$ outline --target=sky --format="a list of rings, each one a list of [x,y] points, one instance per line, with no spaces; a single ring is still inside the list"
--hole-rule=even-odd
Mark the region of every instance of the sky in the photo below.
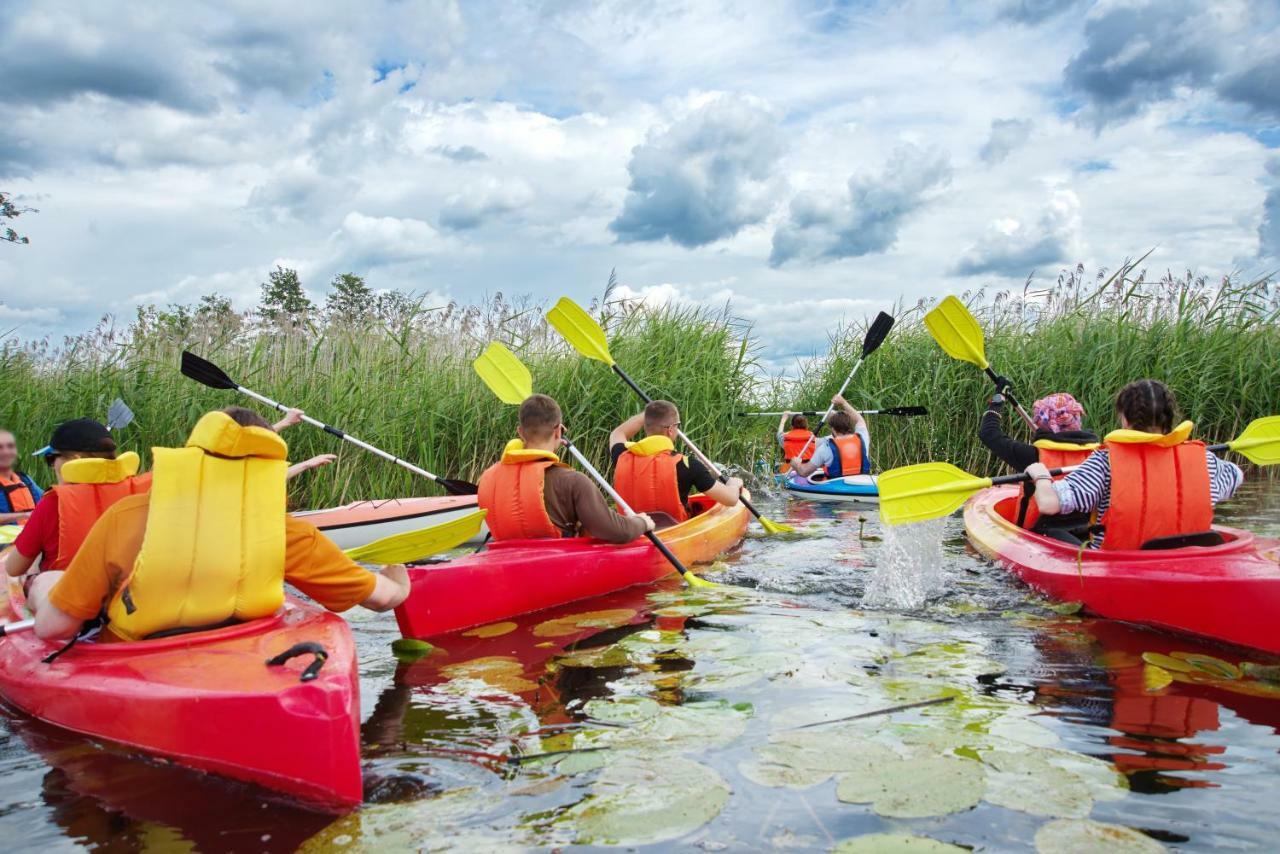
[[[1280,2],[997,0],[990,2],[469,2],[397,0],[151,4],[46,0],[8,7],[0,22],[0,188],[33,209],[16,223],[30,245],[0,244],[0,335],[29,339],[84,331],[106,313],[129,319],[140,303],[187,303],[215,291],[248,309],[276,264],[296,268],[312,297],[321,301],[334,275],[352,270],[373,287],[425,294],[428,304],[482,301],[495,294],[592,299],[616,267],[625,295],[721,308],[752,324],[768,361],[777,365],[825,350],[829,330],[903,301],[1053,280],[1062,267],[1113,268],[1152,249],[1150,272],[1261,275],[1280,267]]]

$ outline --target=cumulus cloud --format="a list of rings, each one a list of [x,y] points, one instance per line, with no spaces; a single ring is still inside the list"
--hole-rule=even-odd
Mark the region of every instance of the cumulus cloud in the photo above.
[[[1280,262],[1280,156],[1275,156],[1267,164],[1266,169],[1269,188],[1264,200],[1262,219],[1258,227],[1259,257]]]
[[[997,14],[1003,18],[1025,24],[1038,24],[1058,15],[1067,10],[1079,4],[1080,0],[1001,0],[997,8]]]
[[[670,126],[650,133],[644,143],[634,148],[628,168],[630,181],[623,209],[608,227],[622,243],[670,240],[689,249],[732,236],[746,226],[762,222],[772,209],[779,185],[774,169],[784,149],[783,139],[774,116],[758,102],[737,96],[716,96]]]
[[[1079,198],[1071,190],[1060,190],[1054,193],[1048,204],[1034,223],[1026,223],[1013,219],[1001,219],[991,224],[986,235],[968,249],[953,270],[954,274],[964,276],[988,274],[1010,277],[1027,276],[1040,266],[1068,261],[1078,248],[1081,223]]]
[[[477,228],[492,218],[506,214],[524,207],[532,201],[534,194],[528,183],[520,178],[505,182],[490,177],[483,181],[468,185],[464,192],[451,195],[445,202],[439,216],[439,223],[442,228],[454,231],[462,231]]]
[[[769,264],[775,268],[794,260],[825,261],[883,252],[893,247],[903,222],[924,205],[931,193],[947,184],[951,175],[949,160],[944,153],[906,144],[895,150],[879,175],[854,175],[848,179],[847,192],[836,196],[813,192],[799,193],[792,199],[787,217],[774,233]]]
[[[979,153],[980,159],[989,164],[996,164],[1006,159],[1011,152],[1026,142],[1030,135],[1031,125],[1030,121],[1015,119],[996,119],[992,121],[990,135]]]
[[[331,239],[339,247],[341,260],[351,269],[364,270],[403,262],[424,261],[447,247],[446,240],[427,222],[410,218],[399,218],[391,216],[370,216],[354,211],[346,215],[339,230]]]

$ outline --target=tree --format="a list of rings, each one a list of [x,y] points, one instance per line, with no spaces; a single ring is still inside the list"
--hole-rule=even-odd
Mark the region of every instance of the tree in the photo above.
[[[374,309],[375,300],[373,292],[366,284],[363,278],[353,273],[348,272],[337,275],[330,284],[332,289],[326,298],[324,310],[329,322],[358,323],[366,319]]]
[[[9,220],[16,219],[24,213],[32,213],[37,212],[34,208],[20,207],[13,203],[11,197],[3,192],[0,192],[0,219]],[[29,244],[29,238],[18,234],[12,227],[6,224],[0,234],[0,238],[8,242],[19,244]]]
[[[262,295],[258,310],[263,317],[271,322],[298,321],[315,308],[303,289],[296,270],[279,266],[269,274],[269,282],[261,284]]]

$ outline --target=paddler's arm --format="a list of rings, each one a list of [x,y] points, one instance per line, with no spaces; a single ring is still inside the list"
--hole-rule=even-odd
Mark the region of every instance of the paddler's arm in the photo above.
[[[615,445],[631,441],[644,427],[644,414],[642,412],[627,419],[610,433],[608,445],[612,449]]]
[[[545,485],[548,512],[556,526],[562,526],[571,521],[577,524],[585,535],[611,543],[619,544],[632,541],[655,527],[653,521],[647,514],[622,516],[609,507],[599,489],[586,475],[564,469],[548,472]],[[572,520],[563,518],[572,514]]]
[[[286,476],[287,480],[292,479],[306,471],[333,463],[337,458],[335,454],[321,454],[304,461],[292,465],[287,469]]]
[[[409,595],[409,583],[406,570],[402,565],[385,566],[379,574],[372,573],[354,562],[331,541],[310,523],[290,516],[286,518],[285,579],[330,611],[341,612],[359,604],[376,612],[396,608]]]
[[[272,426],[274,432],[279,433],[288,428],[301,422],[304,414],[303,410],[295,408],[287,409],[284,417]]]
[[[22,554],[16,546],[5,549],[4,558],[4,564],[6,572],[9,577],[17,578],[26,574],[35,561],[35,557],[28,557]]]
[[[776,436],[778,442],[780,446],[784,446],[784,435],[787,429],[787,422],[791,415],[790,411],[784,411],[778,425]]]
[[[1035,462],[1026,468],[1026,473],[1032,477],[1035,488],[1034,497],[1040,513],[1044,515],[1058,515],[1061,511],[1061,503],[1048,468],[1043,463]]]
[[[401,564],[384,566],[377,575],[373,593],[359,604],[364,608],[378,612],[384,612],[396,608],[407,598],[410,591],[410,584],[405,566]]]

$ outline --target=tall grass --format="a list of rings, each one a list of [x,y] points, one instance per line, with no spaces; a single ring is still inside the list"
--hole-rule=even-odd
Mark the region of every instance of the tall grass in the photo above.
[[[535,389],[559,399],[571,437],[603,469],[608,432],[641,405],[606,366],[577,357],[543,321],[543,306],[527,301],[509,303],[499,294],[488,305],[407,311],[389,321],[347,323],[316,318],[281,327],[228,311],[144,311],[123,329],[108,322],[54,350],[46,344],[0,347],[0,424],[14,430],[27,452],[43,445],[56,422],[81,415],[102,418],[112,398],[123,397],[137,417],[117,441],[148,456],[150,446],[181,443],[195,420],[206,410],[232,404],[254,405],[234,392],[209,390],[178,372],[181,349],[189,348],[220,365],[240,384],[313,415],[441,476],[475,479],[514,434],[515,410],[499,403],[477,378],[469,364],[490,340],[501,340],[513,348],[533,371]],[[652,395],[677,401],[687,430],[714,458],[730,460],[755,460],[767,439],[730,417],[755,395],[761,380],[749,343],[727,316],[703,311],[614,302],[592,307],[607,328],[616,360]],[[294,460],[325,452],[339,453],[337,464],[294,480],[292,500],[297,506],[325,506],[361,498],[437,494],[439,490],[417,476],[304,424],[285,433]],[[39,481],[50,478],[42,463],[28,466]]]
[[[1280,291],[1267,280],[1212,284],[1190,275],[1149,280],[1136,263],[1127,263],[1111,274],[1087,278],[1081,266],[1063,273],[1051,288],[999,294],[987,301],[980,292],[964,297],[984,328],[987,358],[995,370],[1013,380],[1018,398],[1029,410],[1034,399],[1060,390],[1072,393],[1086,408],[1086,426],[1102,435],[1117,426],[1113,412],[1114,394],[1128,381],[1153,376],[1173,387],[1185,415],[1197,423],[1197,435],[1217,442],[1232,439],[1251,418],[1280,413]],[[998,466],[974,435],[994,385],[977,367],[947,358],[923,327],[922,318],[933,302],[923,302],[897,312],[897,324],[882,347],[865,362],[846,397],[862,409],[901,404],[924,404],[930,411],[928,418],[878,418],[870,422],[875,460],[880,468],[927,460],[945,460],[975,472],[998,472]],[[844,379],[860,351],[863,329],[855,326],[836,335],[832,355],[809,363],[795,386],[797,400],[773,402],[797,408],[821,408]],[[1011,407],[1006,407],[1005,428],[1011,435],[1029,440],[1029,433]]]

